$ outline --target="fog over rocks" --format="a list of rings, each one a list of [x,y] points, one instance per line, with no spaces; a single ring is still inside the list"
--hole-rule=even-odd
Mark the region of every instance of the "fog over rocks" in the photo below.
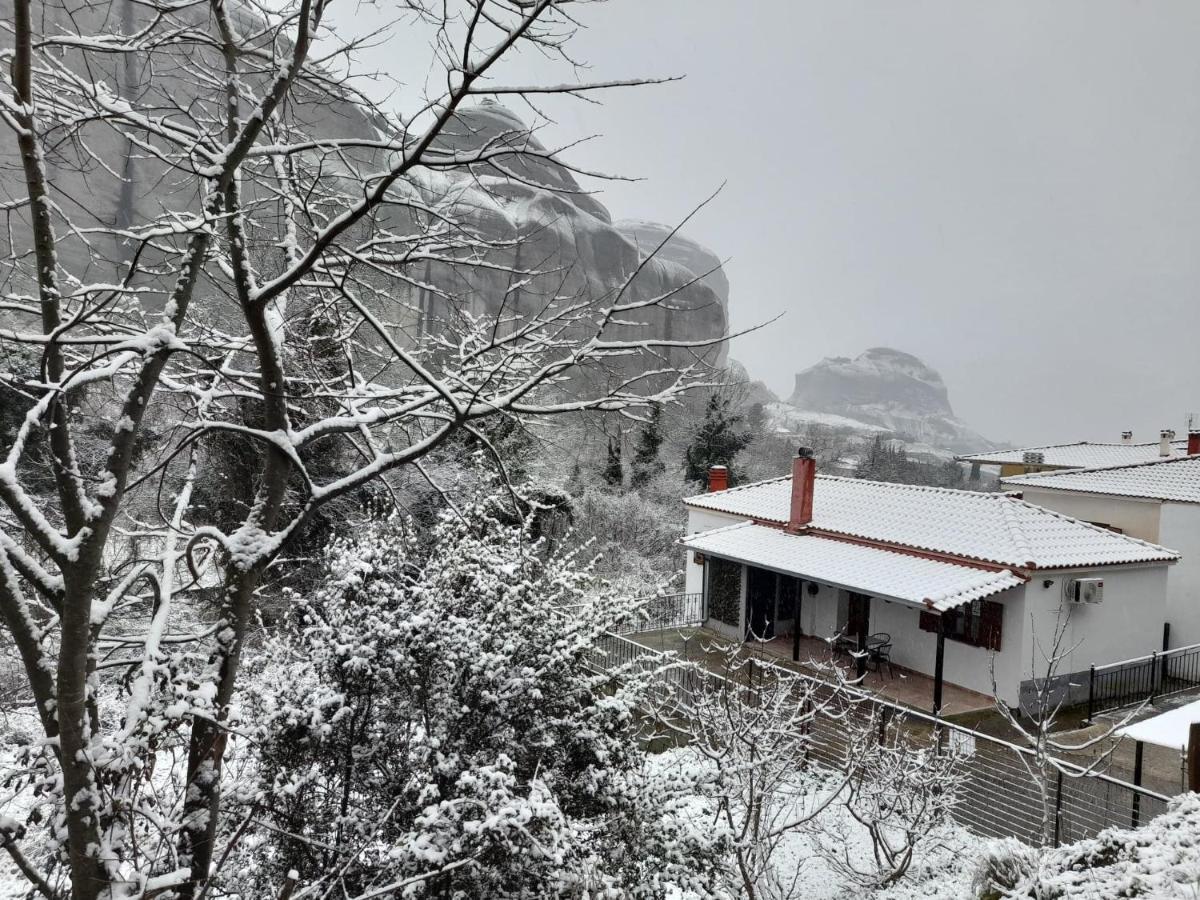
[[[939,373],[912,354],[886,347],[875,347],[867,350],[855,358],[829,357],[795,375],[795,388],[787,403],[797,411],[794,416],[803,419],[804,411],[841,417],[904,436],[908,440],[951,452],[968,452],[988,449],[997,446],[956,417],[949,401],[948,389]]]

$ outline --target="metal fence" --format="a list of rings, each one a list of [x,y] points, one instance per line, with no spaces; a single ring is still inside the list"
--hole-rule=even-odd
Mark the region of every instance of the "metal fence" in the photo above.
[[[619,633],[625,634],[668,629],[700,626],[703,622],[703,593],[680,593],[645,598],[637,602],[638,613],[637,618],[618,629]]]
[[[803,682],[821,698],[838,692],[846,699],[837,717],[817,717],[810,727],[810,754],[815,763],[843,771],[850,758],[851,722],[892,722],[911,731],[936,736],[940,750],[962,757],[955,820],[974,833],[988,837],[1013,837],[1029,843],[1042,843],[1045,822],[1046,837],[1056,844],[1082,840],[1112,826],[1130,827],[1143,823],[1165,811],[1169,797],[1103,774],[1088,771],[1066,760],[1057,760],[1044,771],[1038,767],[1036,754],[1030,749],[848,688],[838,688],[800,673],[763,663],[766,668]],[[661,704],[674,703],[684,717],[689,703],[703,690],[711,690],[716,682],[729,683],[722,675],[686,662],[674,654],[653,650],[621,635],[607,634],[597,647],[597,668],[620,677],[646,676],[651,698]]]
[[[1111,664],[1091,667],[1089,673],[1087,716],[1089,720],[1099,713],[1190,690],[1200,687],[1200,644],[1154,653],[1149,655]]]

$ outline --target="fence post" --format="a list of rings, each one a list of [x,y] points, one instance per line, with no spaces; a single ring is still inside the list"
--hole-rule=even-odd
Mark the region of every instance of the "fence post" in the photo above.
[[[1170,623],[1164,621],[1162,649],[1163,653],[1161,671],[1161,680],[1165,686],[1168,676],[1168,654],[1170,638]]]
[[[1150,674],[1151,673],[1149,692],[1149,698],[1152,702],[1157,693],[1157,682],[1159,669],[1158,662],[1158,655],[1157,651],[1151,654]]]
[[[1087,720],[1091,722],[1094,711],[1094,694],[1096,671],[1095,664],[1090,666],[1088,695],[1087,708]]]
[[[1061,844],[1061,814],[1062,804],[1063,782],[1064,775],[1062,769],[1057,769],[1055,810],[1054,831],[1054,846],[1057,847]]]
[[[1144,741],[1137,741],[1135,745],[1135,755],[1133,777],[1133,785],[1140,787],[1142,782],[1144,749]],[[1131,806],[1131,827],[1136,828],[1140,823],[1140,793],[1135,790],[1133,794]]]

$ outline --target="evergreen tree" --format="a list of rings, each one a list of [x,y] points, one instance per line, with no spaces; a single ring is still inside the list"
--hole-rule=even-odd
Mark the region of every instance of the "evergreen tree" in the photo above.
[[[607,459],[602,475],[605,482],[614,486],[619,486],[623,484],[624,477],[619,440],[610,437],[608,442]]]
[[[731,412],[729,399],[713,393],[708,401],[704,420],[685,453],[685,477],[690,481],[706,483],[709,468],[714,465],[726,465],[729,469],[731,484],[736,480],[734,465],[735,458],[753,439],[754,435],[748,430],[742,430],[743,416]]]
[[[661,428],[662,405],[655,405],[648,422],[640,432],[632,464],[631,485],[637,489],[644,486],[666,469],[659,455],[664,438]]]

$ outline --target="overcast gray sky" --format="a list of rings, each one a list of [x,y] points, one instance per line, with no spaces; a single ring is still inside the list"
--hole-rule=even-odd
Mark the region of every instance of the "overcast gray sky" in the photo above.
[[[855,0],[616,0],[580,10],[587,28],[572,45],[596,78],[683,74],[679,83],[608,93],[600,106],[567,101],[552,103],[548,141],[601,134],[569,157],[581,165],[643,178],[638,184],[601,184],[601,198],[615,215],[673,222],[724,181],[727,187],[686,231],[729,261],[733,325],[741,328],[786,311],[773,327],[736,341],[731,354],[785,398],[795,372],[828,355],[854,355],[872,345],[888,345],[916,354],[943,374],[957,413],[989,437],[1025,443],[1114,438],[1127,427],[1150,440],[1161,426],[1183,430],[1186,413],[1200,410],[1200,252],[1200,4],[1194,1],[862,2]],[[417,56],[395,41],[366,54],[363,61],[410,79]],[[510,77],[561,77],[563,72],[531,57],[515,65]]]

